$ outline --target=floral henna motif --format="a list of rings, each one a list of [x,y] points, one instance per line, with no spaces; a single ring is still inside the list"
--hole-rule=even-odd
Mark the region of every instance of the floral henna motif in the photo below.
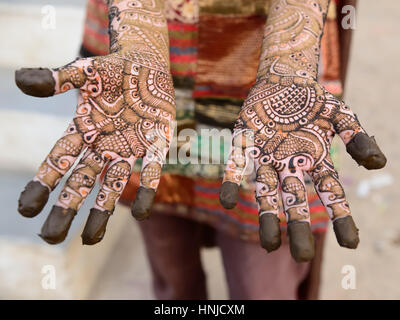
[[[64,240],[73,218],[94,186],[101,173],[105,173],[94,207],[91,212],[82,236],[83,244],[95,244],[103,238],[109,215],[113,213],[115,205],[128,181],[136,159],[143,158],[141,185],[132,213],[136,217],[141,219],[147,217],[159,182],[162,167],[172,136],[172,124],[175,118],[175,104],[174,91],[168,63],[168,40],[165,20],[162,15],[162,1],[109,1],[112,52],[109,56],[79,59],[59,69],[23,69],[16,72],[16,81],[21,90],[30,95],[41,96],[62,93],[71,89],[79,89],[78,104],[73,120],[42,164],[37,174],[21,195],[19,202],[19,211],[25,216],[33,217],[42,210],[51,192],[68,170],[72,168],[78,157],[84,152],[83,156],[72,172],[65,185],[42,230],[42,238],[50,243],[58,243]]]
[[[295,77],[297,81],[301,82],[308,79],[316,79],[317,75],[318,63],[320,51],[320,39],[322,33],[325,15],[327,11],[329,0],[275,0],[271,1],[267,25],[264,30],[264,36],[263,40],[262,51],[257,77],[263,77],[267,74],[277,78],[282,77]]]
[[[314,255],[314,244],[309,224],[310,219],[303,173],[308,173],[313,179],[316,189],[332,220],[339,245],[354,248],[358,245],[358,231],[350,215],[350,210],[342,187],[329,155],[330,145],[335,134],[339,135],[353,158],[368,169],[382,168],[387,161],[373,138],[368,136],[351,110],[344,102],[340,101],[318,84],[316,80],[319,42],[328,1],[273,0],[271,5],[263,42],[263,47],[257,80],[245,101],[234,127],[231,155],[228,161],[220,196],[221,203],[226,208],[233,208],[236,202],[238,186],[250,161],[254,161],[256,169],[256,198],[259,205],[260,219],[260,239],[263,246],[269,251],[278,249],[280,242],[279,220],[270,218],[278,215],[278,186],[281,186],[282,201],[287,218],[292,255],[298,261],[309,261]]]

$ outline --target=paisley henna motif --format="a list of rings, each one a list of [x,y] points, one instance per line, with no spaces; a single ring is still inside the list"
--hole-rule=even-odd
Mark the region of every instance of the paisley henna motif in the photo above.
[[[291,243],[292,254],[297,261],[304,261],[312,259],[314,252],[312,237],[309,226],[310,218],[306,195],[303,173],[308,173],[313,179],[316,189],[332,220],[344,219],[335,230],[339,243],[348,247],[355,247],[358,242],[357,230],[351,220],[349,207],[329,154],[330,145],[335,134],[339,135],[356,161],[369,169],[383,167],[387,161],[373,139],[368,136],[351,110],[344,102],[338,100],[317,83],[317,65],[319,54],[320,38],[322,34],[324,19],[328,4],[328,0],[272,0],[263,41],[263,46],[256,84],[251,89],[235,124],[231,154],[227,164],[224,180],[220,195],[221,203],[227,208],[233,208],[232,183],[239,185],[246,168],[252,160],[257,170],[257,199],[261,216],[266,213],[278,214],[277,198],[278,183],[280,183],[283,204],[289,226],[288,230]],[[265,237],[261,230],[279,230],[260,225],[260,236]],[[278,247],[265,244],[265,239],[260,239],[265,248]],[[344,221],[353,227],[346,229]],[[279,223],[271,218],[269,223]],[[269,239],[277,238],[270,235]]]
[[[111,54],[107,56],[79,59],[61,68],[51,70],[47,75],[52,79],[46,79],[38,69],[24,69],[16,72],[16,82],[23,91],[29,94],[38,96],[42,93],[32,87],[32,80],[40,72],[42,82],[47,86],[53,85],[53,93],[58,94],[74,88],[79,89],[78,104],[74,118],[62,137],[56,144],[41,166],[37,174],[21,196],[19,210],[24,216],[33,216],[39,213],[47,200],[46,195],[53,190],[66,172],[73,166],[80,154],[85,153],[68,179],[42,230],[42,238],[51,243],[57,243],[63,241],[67,233],[71,220],[93,188],[101,173],[106,172],[85,230],[83,240],[87,244],[94,244],[102,239],[107,221],[106,217],[113,213],[115,205],[128,181],[136,159],[144,157],[141,178],[141,187],[154,194],[159,182],[162,167],[172,136],[172,123],[175,118],[175,102],[173,85],[169,70],[168,33],[161,0],[110,0],[109,5],[111,44]],[[151,204],[150,196],[143,200],[138,194],[137,201],[142,201],[140,212],[132,211],[133,215],[141,216],[148,215]],[[37,199],[38,205],[32,206],[32,197]],[[69,222],[63,223],[66,218]]]

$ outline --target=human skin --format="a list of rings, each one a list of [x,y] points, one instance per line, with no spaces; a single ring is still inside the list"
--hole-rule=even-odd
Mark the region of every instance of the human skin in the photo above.
[[[370,170],[385,167],[386,159],[373,138],[369,137],[350,108],[324,89],[317,81],[317,75],[321,36],[329,0],[272,0],[264,33],[262,49],[256,82],[245,101],[234,127],[231,153],[228,161],[220,194],[220,201],[225,208],[230,209],[236,205],[240,182],[250,162],[254,162],[256,173],[256,197],[259,207],[260,237],[261,245],[269,252],[278,249],[281,243],[281,238],[278,215],[278,198],[280,192],[288,224],[288,233],[292,256],[297,262],[310,261],[314,255],[314,241],[310,226],[310,216],[304,179],[304,172],[310,175],[321,200],[333,222],[334,229],[339,245],[350,248],[356,248],[359,242],[358,231],[352,218],[342,185],[329,154],[330,146],[334,135],[338,134],[346,146],[347,151],[357,163]]]
[[[64,134],[57,142],[40,167],[35,177],[27,185],[20,197],[18,210],[24,217],[33,217],[40,213],[47,202],[49,194],[81,155],[82,156],[66,182],[39,235],[49,244],[61,243],[67,235],[72,220],[94,186],[101,173],[104,173],[104,180],[101,184],[94,206],[91,210],[82,234],[83,244],[93,245],[103,239],[107,223],[122,192],[129,179],[135,161],[139,158],[144,158],[141,173],[141,182],[131,214],[139,220],[148,216],[159,181],[162,167],[172,136],[172,124],[175,119],[175,101],[173,85],[169,69],[169,53],[168,32],[162,0],[144,0],[140,1],[108,0],[110,27],[110,54],[106,56],[78,59],[58,69],[46,69],[38,68],[17,70],[15,77],[17,86],[26,94],[38,97],[46,97],[65,92],[71,89],[79,89],[78,104],[75,115]]]

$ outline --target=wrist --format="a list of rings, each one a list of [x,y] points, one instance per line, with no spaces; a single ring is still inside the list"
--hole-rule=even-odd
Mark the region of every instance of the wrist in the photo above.
[[[298,1],[294,1],[289,4],[285,1],[272,0],[267,21],[265,28],[261,53],[260,62],[257,75],[257,79],[264,78],[269,78],[274,79],[279,78],[287,81],[287,77],[292,77],[294,82],[304,83],[311,81],[316,81],[317,77],[319,55],[320,51],[320,39],[322,35],[325,18],[328,6],[329,0],[316,0],[312,3]]]
[[[264,83],[265,84],[279,84],[282,86],[289,86],[294,85],[302,87],[306,87],[313,86],[318,83],[314,78],[310,77],[296,76],[290,75],[279,75],[272,73],[267,73],[265,74],[257,75],[256,84]]]
[[[125,54],[135,53],[137,55],[155,60],[164,65],[169,66],[169,53],[168,30],[167,23],[164,14],[164,1],[160,0],[155,0],[149,3],[142,4],[126,0],[108,0],[109,14],[110,52],[117,52]]]

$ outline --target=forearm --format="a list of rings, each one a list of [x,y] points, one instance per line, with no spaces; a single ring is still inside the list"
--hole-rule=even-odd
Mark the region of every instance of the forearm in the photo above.
[[[164,0],[151,0],[139,2],[124,0],[108,0],[110,28],[110,52],[133,52],[142,56],[154,58],[160,63],[169,66],[169,53],[168,32],[167,23],[164,14]]]
[[[257,75],[257,79],[268,78],[274,82],[288,81],[292,80],[297,83],[306,83],[310,80],[313,81],[317,79],[318,63],[320,51],[320,40],[323,32],[323,28],[329,2],[329,0],[272,0],[270,6],[269,14],[265,28],[261,53],[260,62]]]

